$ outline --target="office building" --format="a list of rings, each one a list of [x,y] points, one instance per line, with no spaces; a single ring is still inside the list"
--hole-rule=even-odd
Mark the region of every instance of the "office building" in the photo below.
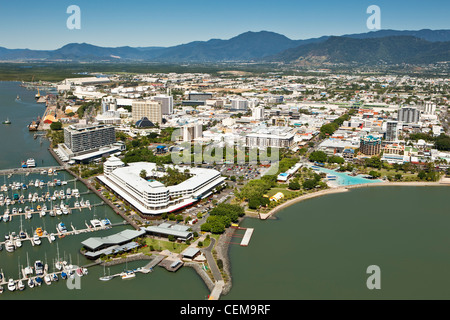
[[[132,102],[132,119],[135,123],[145,117],[154,124],[159,124],[158,125],[162,124],[162,111],[161,102],[157,101],[147,100],[137,100]]]
[[[202,138],[203,134],[203,125],[198,123],[194,123],[186,125],[185,125],[181,127],[180,140],[184,142],[190,142],[196,139],[201,138]]]
[[[294,142],[294,133],[292,133],[292,129],[288,127],[285,128],[281,127],[270,127],[257,130],[254,132],[250,133],[245,136],[245,146],[251,148],[259,148],[264,149],[268,147],[283,148],[289,148],[293,146]]]
[[[434,104],[430,102],[426,102],[425,106],[424,107],[424,114],[429,115],[435,115],[436,109],[436,104]]]
[[[168,95],[158,95],[154,97],[153,96],[152,100],[159,101],[161,104],[161,109],[162,115],[169,115],[173,114],[173,97]]]
[[[110,96],[102,98],[102,113],[105,113],[109,111],[117,111],[117,99],[113,97]]]
[[[206,102],[206,100],[212,99],[212,93],[196,92],[190,92],[188,95],[188,100],[197,101],[199,101]]]
[[[248,108],[248,101],[244,99],[232,99],[231,102],[231,109],[234,110],[242,111],[246,112]]]
[[[252,111],[252,116],[253,120],[260,121],[264,120],[264,110],[266,110],[262,107],[254,107]]]
[[[398,110],[398,120],[399,122],[410,123],[418,123],[420,119],[420,112],[417,108],[411,107],[403,107]]]
[[[386,134],[386,141],[394,142],[398,140],[398,122],[396,121],[387,121]]]

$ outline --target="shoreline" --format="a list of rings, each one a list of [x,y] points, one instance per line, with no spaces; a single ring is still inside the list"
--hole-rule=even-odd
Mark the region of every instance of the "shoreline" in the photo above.
[[[274,208],[266,214],[258,214],[260,220],[264,220],[269,219],[278,212],[292,205],[305,200],[332,194],[348,192],[351,189],[370,187],[391,186],[450,186],[450,178],[443,178],[437,182],[381,182],[361,184],[346,186],[332,186],[331,188],[303,195],[285,202]],[[220,294],[225,296],[232,290],[232,280],[231,263],[229,253],[230,244],[225,240],[235,231],[227,228],[225,232],[220,236],[212,250],[216,250],[217,254],[217,258],[222,260],[223,264],[222,272],[226,274],[227,278]],[[185,266],[192,268],[197,274],[203,282],[209,291],[213,291],[214,283],[207,273],[197,263],[185,263]],[[121,215],[125,221],[130,221],[115,208],[112,205],[109,201],[86,181],[77,175],[68,168],[66,170],[84,184],[90,190],[112,208],[114,212]],[[48,150],[56,161],[60,164],[60,160],[50,146]],[[239,219],[239,224],[246,217],[253,218],[247,214],[244,217]],[[148,260],[142,257],[137,260]],[[137,229],[137,226],[131,223],[132,226]],[[124,262],[120,261],[119,264]]]
[[[370,187],[397,186],[416,186],[420,187],[429,186],[450,186],[450,178],[443,178],[439,181],[435,182],[420,182],[416,181],[410,182],[387,182],[359,184],[355,185],[345,186],[338,186],[312,193],[300,196],[283,203],[276,207],[267,213],[258,215],[261,220],[265,220],[271,217],[278,212],[296,203],[309,199],[326,195],[338,193],[342,193],[350,191],[350,189],[354,189]]]

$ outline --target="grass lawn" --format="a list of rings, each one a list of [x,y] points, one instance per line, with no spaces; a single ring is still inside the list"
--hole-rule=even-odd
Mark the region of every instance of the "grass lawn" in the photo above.
[[[276,187],[269,190],[266,195],[270,198],[271,197],[279,192],[282,192],[285,196],[286,197],[290,195],[296,196],[300,195],[300,191],[292,191],[287,189],[287,188]]]
[[[147,238],[145,241],[147,247],[141,249],[144,254],[150,252],[150,246],[151,246],[157,251],[162,251],[167,249],[168,250],[175,253],[180,253],[185,250],[188,246],[187,244],[183,243],[179,243],[162,240]]]
[[[393,177],[397,174],[401,174],[403,178],[403,180],[418,180],[417,175],[417,173],[409,173],[411,172],[405,173],[401,170],[397,171],[393,170],[381,169],[380,170],[376,169],[368,168],[367,173],[373,170],[381,173],[381,178],[385,176],[393,176]]]

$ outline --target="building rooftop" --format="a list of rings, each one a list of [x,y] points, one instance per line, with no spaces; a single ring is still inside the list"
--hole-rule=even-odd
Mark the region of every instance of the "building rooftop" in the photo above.
[[[105,237],[95,237],[89,238],[81,243],[83,246],[91,250],[95,250],[99,248],[104,246],[108,246],[119,245],[132,240],[145,234],[145,230],[125,230],[120,232],[116,234]]]

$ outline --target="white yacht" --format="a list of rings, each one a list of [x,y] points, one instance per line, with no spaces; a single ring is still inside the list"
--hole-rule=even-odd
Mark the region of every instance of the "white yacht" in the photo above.
[[[35,285],[35,283],[33,279],[31,278],[28,279],[28,284],[29,288],[33,288]]]
[[[22,280],[18,280],[17,284],[17,288],[19,291],[23,291],[25,288],[24,284],[23,284]]]
[[[7,252],[13,252],[15,249],[14,243],[11,241],[13,240],[9,240],[5,242],[5,248]]]
[[[37,276],[43,275],[44,271],[44,266],[42,262],[43,261],[38,260],[36,261],[35,262],[35,272]]]
[[[44,276],[44,280],[47,285],[50,285],[52,281],[50,276],[51,275],[47,274]]]
[[[135,277],[135,273],[132,271],[125,271],[120,274],[122,279],[128,279],[133,278]]]
[[[40,237],[38,235],[34,235],[32,240],[35,245],[40,245],[41,243]]]
[[[93,227],[95,228],[102,227],[102,225],[101,221],[97,219],[94,219],[90,221]]]
[[[15,281],[13,279],[9,279],[8,284],[8,290],[11,291],[15,291],[16,287]]]
[[[36,167],[35,159],[31,158],[27,160],[27,164],[26,162],[28,168],[32,167]]]
[[[17,248],[18,248],[22,247],[22,243],[20,239],[16,239],[15,238],[14,243],[16,247]]]

